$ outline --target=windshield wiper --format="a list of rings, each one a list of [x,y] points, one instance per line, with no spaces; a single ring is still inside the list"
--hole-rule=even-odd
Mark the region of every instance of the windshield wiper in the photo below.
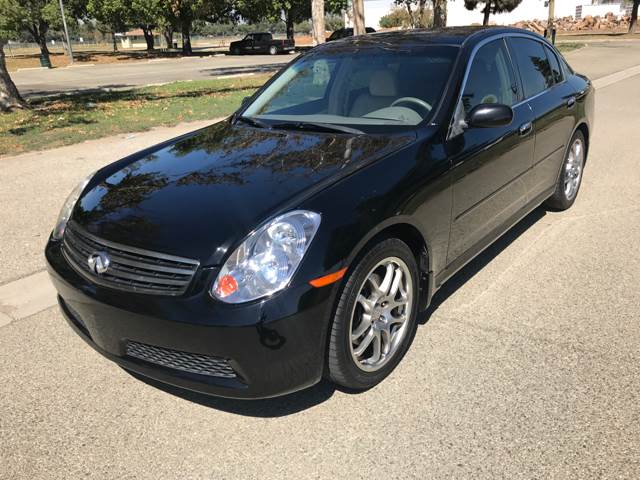
[[[240,116],[236,118],[236,123],[238,122],[242,122],[250,125],[257,128],[264,128],[268,129],[272,127],[271,126],[265,122],[262,121],[257,119],[245,116]]]
[[[301,130],[321,132],[332,132],[347,133],[357,135],[361,135],[365,133],[360,130],[353,128],[339,125],[313,122],[299,121],[297,122],[286,122],[274,124],[271,127],[275,129],[296,130]]]

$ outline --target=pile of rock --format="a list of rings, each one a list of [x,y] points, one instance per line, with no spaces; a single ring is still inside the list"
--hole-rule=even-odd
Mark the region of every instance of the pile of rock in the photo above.
[[[625,31],[629,29],[630,16],[617,16],[610,12],[603,17],[588,15],[581,19],[577,20],[570,16],[556,19],[555,24],[558,31],[563,32],[590,31]],[[531,21],[522,21],[518,22],[513,26],[529,30],[542,34],[546,28],[547,24],[547,20],[535,20]]]

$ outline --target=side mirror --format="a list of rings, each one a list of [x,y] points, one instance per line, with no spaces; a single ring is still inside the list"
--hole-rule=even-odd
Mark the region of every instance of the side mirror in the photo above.
[[[513,111],[511,107],[503,104],[480,104],[473,108],[471,111],[467,122],[469,127],[482,128],[489,128],[509,125],[513,119]]]
[[[251,99],[251,97],[249,96],[247,96],[243,98],[241,102],[241,107],[243,107],[247,105]]]

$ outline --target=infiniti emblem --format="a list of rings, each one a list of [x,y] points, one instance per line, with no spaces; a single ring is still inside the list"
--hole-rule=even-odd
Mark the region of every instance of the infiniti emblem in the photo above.
[[[105,273],[108,269],[110,264],[110,259],[106,252],[100,251],[92,253],[87,260],[90,270],[97,274],[101,274]]]

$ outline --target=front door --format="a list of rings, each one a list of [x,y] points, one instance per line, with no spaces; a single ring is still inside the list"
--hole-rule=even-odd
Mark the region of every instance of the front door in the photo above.
[[[536,198],[549,192],[555,185],[565,155],[566,147],[575,124],[574,112],[576,99],[573,87],[566,81],[557,56],[550,48],[541,42],[529,38],[513,37],[507,40],[520,73],[525,94],[534,115],[535,145],[533,160],[533,171],[529,177],[530,183],[529,187],[531,197]]]
[[[452,221],[447,262],[464,261],[498,233],[505,223],[526,205],[528,192],[526,176],[531,170],[534,149],[533,114],[528,104],[523,102],[517,77],[504,39],[497,39],[481,47],[471,61],[472,62],[449,136],[448,149],[453,168],[453,198]],[[513,107],[514,117],[510,125],[490,128],[473,128],[466,125],[464,120],[475,106],[488,103],[504,104]]]

